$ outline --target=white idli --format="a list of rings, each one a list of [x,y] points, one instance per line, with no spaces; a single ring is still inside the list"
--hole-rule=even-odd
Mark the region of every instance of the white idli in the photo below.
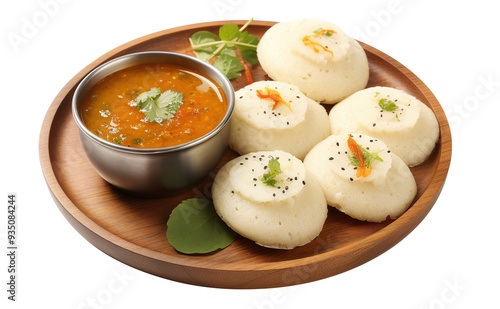
[[[218,214],[227,225],[239,234],[254,241],[259,245],[272,248],[289,249],[306,244],[318,236],[322,229],[327,216],[327,204],[320,185],[317,181],[305,168],[302,162],[290,154],[282,151],[257,152],[238,157],[224,165],[216,175],[212,189],[212,196],[215,208]],[[271,158],[277,159],[280,164],[281,172],[275,177],[276,183],[272,187],[261,180],[264,175],[270,171],[269,163]]]
[[[311,148],[330,134],[330,128],[328,114],[323,106],[307,97],[295,86],[281,82],[271,81],[258,81],[239,90],[235,93],[235,106],[231,121],[231,130],[229,146],[241,155],[252,152],[261,151],[283,150],[302,160]],[[258,92],[267,93],[266,88],[277,91],[281,97],[288,105],[280,103],[273,109],[275,103],[272,99],[259,97]]]
[[[371,173],[367,176],[357,176],[358,168],[352,158],[354,156],[348,145],[349,134],[332,135],[317,145],[309,152],[304,161],[307,170],[316,178],[323,188],[328,204],[356,219],[374,222],[380,222],[385,220],[389,217],[394,219],[401,215],[411,204],[417,192],[416,182],[410,170],[398,156],[391,152],[387,146],[380,140],[370,136],[359,134],[351,135],[355,142],[367,151],[378,155],[380,160],[371,160]]]
[[[409,166],[414,166],[423,162],[430,156],[439,138],[439,125],[435,116],[430,108],[414,97],[400,90],[388,87],[372,87],[357,92],[334,106],[329,113],[332,134],[338,134],[350,132],[357,132],[369,135],[384,141],[392,151],[396,154]]]
[[[355,92],[366,87],[369,77],[369,69],[367,57],[363,49],[357,41],[347,35],[338,27],[330,22],[316,19],[301,19],[276,24],[265,32],[257,47],[257,56],[262,68],[273,80],[286,82],[296,86],[306,95],[317,102],[331,104],[338,102]]]

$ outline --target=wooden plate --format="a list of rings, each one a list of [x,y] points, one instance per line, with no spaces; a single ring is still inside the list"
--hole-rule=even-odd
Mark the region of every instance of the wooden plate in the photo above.
[[[166,223],[172,209],[183,200],[192,197],[210,197],[210,188],[216,171],[225,163],[237,155],[229,149],[213,174],[192,191],[173,198],[157,199],[142,199],[129,196],[114,189],[98,176],[90,164],[79,142],[77,128],[71,113],[71,99],[78,82],[95,67],[115,57],[134,52],[152,50],[171,51],[193,55],[187,39],[196,31],[207,30],[217,33],[219,27],[227,22],[243,25],[246,21],[219,21],[180,27],[159,32],[134,40],[105,54],[87,66],[67,83],[50,106],[42,126],[39,145],[41,165],[47,184],[60,211],[76,230],[92,244],[115,259],[143,271],[162,277],[181,282],[204,286],[227,288],[259,288],[285,286],[308,282],[332,276],[356,267],[376,257],[392,247],[412,231],[424,218],[437,200],[446,177],[451,159],[451,135],[446,117],[438,101],[424,83],[405,67],[390,57],[370,46],[362,44],[370,63],[370,75],[369,86],[391,86],[405,91],[415,96],[430,107],[436,115],[440,126],[440,140],[431,157],[424,164],[411,169],[418,183],[417,197],[412,205],[400,218],[379,223],[372,223],[357,221],[331,208],[322,233],[312,242],[304,246],[288,251],[263,248],[242,237],[225,249],[211,254],[190,256],[177,253],[166,239]],[[249,32],[260,37],[274,22],[254,21],[248,28]],[[259,66],[253,66],[252,74],[255,81],[268,78]],[[243,76],[233,82],[235,91],[245,85],[246,81]]]

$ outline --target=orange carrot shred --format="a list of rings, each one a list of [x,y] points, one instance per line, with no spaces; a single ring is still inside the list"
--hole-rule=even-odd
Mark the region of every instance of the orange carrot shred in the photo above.
[[[359,165],[356,173],[356,177],[358,178],[362,176],[365,177],[369,176],[371,173],[371,167],[367,168],[365,164],[364,157],[363,153],[361,149],[354,139],[353,139],[350,134],[347,142],[350,150],[358,161],[359,161]]]
[[[292,111],[291,106],[283,99],[278,91],[265,87],[265,92],[261,90],[256,90],[257,96],[262,99],[268,98],[273,100],[274,104],[272,110],[273,110],[277,107],[279,103],[281,103],[285,105]]]
[[[335,31],[331,30],[321,30],[314,34],[315,35],[310,35],[306,36],[302,39],[303,43],[307,46],[311,46],[313,48],[314,52],[318,53],[320,51],[319,50],[316,46],[331,54],[333,58],[333,52],[321,44],[316,42],[312,41],[313,38],[320,38],[321,35],[325,35],[328,33],[336,33]]]

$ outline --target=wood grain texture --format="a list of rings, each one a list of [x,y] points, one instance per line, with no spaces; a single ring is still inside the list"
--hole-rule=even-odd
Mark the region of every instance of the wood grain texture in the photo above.
[[[47,113],[41,130],[39,149],[42,169],[53,198],[63,215],[80,234],[100,250],[126,264],[149,273],[172,280],[196,285],[227,288],[260,288],[286,286],[308,282],[332,276],[356,267],[376,257],[391,248],[407,235],[423,220],[434,204],[439,195],[446,178],[451,158],[451,135],[446,117],[438,101],[424,83],[400,63],[372,47],[362,43],[370,62],[370,73],[369,86],[391,86],[405,91],[415,96],[430,107],[436,115],[441,129],[439,143],[430,158],[423,164],[411,169],[417,181],[417,195],[411,207],[400,218],[379,223],[371,223],[355,220],[330,207],[323,231],[315,240],[306,245],[289,251],[263,248],[244,238],[240,237],[226,249],[203,255],[184,255],[176,252],[166,239],[166,223],[172,209],[185,199],[193,197],[210,198],[211,183],[218,169],[237,155],[229,149],[215,171],[193,190],[175,197],[160,199],[141,199],[127,195],[110,186],[95,172],[87,159],[79,142],[77,128],[71,113],[71,99],[78,82],[95,67],[115,57],[134,52],[152,50],[170,51],[193,55],[188,40],[193,33],[201,29],[216,32],[220,26],[228,22],[217,21],[180,27],[154,33],[127,43],[103,55],[83,69],[67,83],[54,100]],[[259,37],[275,22],[254,21],[247,30]],[[258,65],[251,68],[254,80],[269,79]],[[245,86],[246,80],[242,77],[232,82],[235,90]],[[242,25],[246,21],[229,21]]]

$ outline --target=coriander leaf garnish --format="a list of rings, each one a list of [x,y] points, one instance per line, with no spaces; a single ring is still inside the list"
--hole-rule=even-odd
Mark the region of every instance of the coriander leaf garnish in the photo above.
[[[254,19],[251,19],[240,28],[235,24],[226,24],[219,28],[219,36],[207,31],[200,31],[193,34],[189,39],[191,45],[197,57],[201,60],[208,62],[215,58],[214,66],[217,68],[230,79],[238,78],[244,70],[248,84],[252,83],[251,73],[246,63],[247,62],[253,65],[258,63],[256,50],[259,39],[251,34],[244,30],[251,22]]]
[[[279,161],[275,158],[271,156],[271,158],[268,163],[268,172],[266,173],[260,178],[261,182],[268,186],[275,187],[276,187],[277,180],[275,179],[277,175],[281,174],[282,172],[281,170]]]
[[[168,220],[166,236],[170,244],[179,252],[187,254],[201,254],[210,252],[227,247],[238,237],[238,234],[228,227],[222,219],[217,214],[214,208],[213,201],[204,199],[192,198],[184,201],[173,210]]]
[[[381,109],[385,111],[393,111],[397,109],[398,107],[395,102],[392,101],[385,98],[383,98],[379,100],[378,104]]]
[[[156,121],[161,124],[163,120],[172,118],[183,103],[183,93],[167,90],[163,93],[157,88],[152,88],[151,90],[138,95],[137,98],[129,103],[130,106],[136,106],[146,115],[150,122]]]

